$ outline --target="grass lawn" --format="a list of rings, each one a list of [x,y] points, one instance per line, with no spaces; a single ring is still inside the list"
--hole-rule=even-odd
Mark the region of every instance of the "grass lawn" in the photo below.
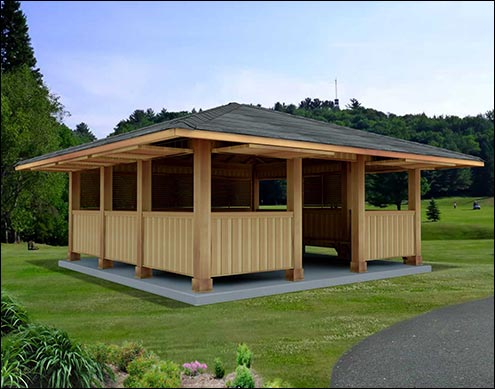
[[[27,308],[33,320],[65,329],[72,338],[87,343],[103,342],[120,344],[123,340],[139,341],[165,359],[171,359],[180,364],[196,359],[212,367],[214,358],[219,356],[226,363],[228,372],[234,370],[236,345],[245,341],[254,353],[253,368],[266,379],[282,378],[296,387],[328,387],[332,368],[343,352],[364,338],[395,323],[442,306],[479,299],[493,294],[494,255],[493,240],[493,198],[481,201],[481,211],[471,211],[472,199],[457,199],[458,209],[452,209],[453,199],[438,200],[442,218],[439,223],[423,223],[428,235],[423,242],[423,258],[425,263],[433,265],[433,272],[424,274],[313,290],[198,307],[192,306],[59,268],[56,261],[65,257],[67,248],[39,245],[41,250],[27,251],[26,245],[2,245],[1,270],[2,289],[8,291]],[[458,230],[465,227],[469,231],[479,231],[483,239],[474,239],[472,234],[463,235],[463,240],[458,240]],[[440,240],[444,229],[446,238]]]

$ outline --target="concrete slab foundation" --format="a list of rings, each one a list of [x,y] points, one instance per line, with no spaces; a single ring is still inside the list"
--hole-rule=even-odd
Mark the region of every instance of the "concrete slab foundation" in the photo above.
[[[303,262],[304,270],[304,280],[295,282],[285,280],[285,271],[279,271],[213,278],[213,291],[202,293],[196,293],[191,290],[191,278],[170,273],[154,270],[152,278],[140,279],[135,278],[134,266],[114,261],[114,267],[102,270],[98,269],[98,258],[83,258],[77,261],[60,260],[58,266],[112,282],[179,301],[196,306],[285,293],[293,292],[360,282],[384,279],[422,273],[431,272],[431,266],[427,265],[415,266],[406,265],[400,262],[376,260],[368,262],[368,271],[364,273],[350,273],[349,264],[328,256],[314,255],[305,255]]]

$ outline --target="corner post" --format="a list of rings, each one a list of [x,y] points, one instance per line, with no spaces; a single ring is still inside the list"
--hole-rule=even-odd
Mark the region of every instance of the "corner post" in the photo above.
[[[414,220],[414,249],[415,255],[406,257],[405,259],[405,263],[411,265],[422,265],[421,246],[421,169],[412,169],[408,171],[408,209],[415,211]]]
[[[365,157],[362,155],[357,155],[357,159],[356,162],[351,163],[351,168],[350,175],[352,188],[351,203],[351,263],[350,268],[351,272],[355,272],[359,273],[367,271],[367,264],[365,260]]]
[[[152,269],[143,266],[144,258],[144,247],[143,243],[144,239],[144,225],[143,212],[147,212],[151,211],[151,199],[152,171],[151,167],[152,162],[150,160],[146,161],[139,160],[137,163],[137,246],[137,258],[135,270],[135,278],[147,278],[152,276]]]
[[[100,167],[100,255],[98,259],[98,269],[104,269],[113,267],[113,263],[111,260],[105,259],[105,245],[106,239],[105,216],[105,211],[112,211],[112,196],[113,174],[113,167]]]
[[[73,251],[74,243],[74,235],[73,212],[75,210],[80,210],[80,172],[69,172],[69,199],[68,226],[68,260],[73,261],[80,260],[80,254]]]
[[[292,263],[293,269],[286,269],[286,279],[290,281],[298,281],[304,279],[304,271],[302,265],[303,242],[302,241],[302,191],[302,158],[287,159],[287,210],[293,212],[292,229],[292,240],[293,244],[292,251]]]
[[[211,291],[213,287],[213,283],[210,274],[211,252],[211,142],[207,140],[193,139],[194,161],[193,177],[194,207],[194,211],[193,234],[194,238],[193,249],[193,269],[192,290],[196,292],[204,292]]]

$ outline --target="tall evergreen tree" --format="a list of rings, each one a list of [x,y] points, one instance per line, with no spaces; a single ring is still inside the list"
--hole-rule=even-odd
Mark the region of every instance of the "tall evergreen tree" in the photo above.
[[[42,75],[37,67],[36,69],[36,60],[29,35],[27,22],[24,14],[20,8],[20,1],[5,0],[1,2],[1,17],[0,15],[2,29],[1,36],[1,69],[2,73],[15,69],[23,65],[28,66],[34,73],[40,83]]]
[[[426,214],[428,220],[434,222],[439,221],[440,219],[440,211],[437,204],[433,198],[432,198],[429,203]]]
[[[76,127],[74,131],[73,129],[73,134],[75,137],[76,142],[80,144],[94,141],[97,139],[96,137],[92,132],[87,124],[83,122],[80,122]]]

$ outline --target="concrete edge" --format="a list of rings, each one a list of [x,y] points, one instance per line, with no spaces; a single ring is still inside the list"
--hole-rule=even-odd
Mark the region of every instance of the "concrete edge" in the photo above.
[[[392,278],[409,275],[419,274],[431,272],[431,265],[413,266],[396,270],[378,271],[367,273],[350,273],[349,276],[316,280],[305,280],[293,282],[286,281],[279,285],[264,286],[249,288],[243,287],[234,291],[209,292],[196,294],[195,292],[188,293],[174,289],[156,285],[151,283],[145,279],[138,279],[127,277],[112,273],[110,269],[103,270],[86,267],[66,260],[60,260],[58,263],[60,267],[133,288],[143,291],[179,301],[188,304],[197,306],[274,295],[348,284]]]

